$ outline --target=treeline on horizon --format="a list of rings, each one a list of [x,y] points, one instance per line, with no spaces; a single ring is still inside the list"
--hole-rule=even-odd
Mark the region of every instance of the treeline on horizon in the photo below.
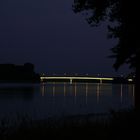
[[[31,63],[26,63],[22,65],[8,64],[0,64],[0,82],[39,82],[40,80],[40,75],[34,71],[34,65]]]

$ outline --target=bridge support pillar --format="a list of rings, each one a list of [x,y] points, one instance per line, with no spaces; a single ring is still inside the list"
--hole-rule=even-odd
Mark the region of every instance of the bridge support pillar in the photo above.
[[[102,79],[100,79],[100,84],[102,84]]]
[[[70,84],[72,84],[72,79],[70,79]]]

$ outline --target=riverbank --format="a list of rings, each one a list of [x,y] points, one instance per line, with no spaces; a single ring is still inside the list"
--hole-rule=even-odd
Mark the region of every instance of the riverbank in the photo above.
[[[0,64],[0,83],[27,83],[31,82],[35,83],[36,82],[40,82],[40,75],[33,70],[35,69],[33,64],[29,63],[26,63],[22,65],[8,64]]]
[[[87,139],[87,138],[100,140],[101,139],[119,140],[123,139],[133,139],[138,138],[137,130],[139,125],[140,119],[139,121],[139,116],[135,111],[131,110],[125,110],[127,111],[122,110],[124,111],[114,112],[115,111],[110,112],[109,117],[108,119],[103,117],[96,116],[95,114],[72,116],[56,119],[56,120],[51,118],[46,120],[42,120],[34,121],[30,119],[24,118],[18,126],[15,122],[15,124],[11,126],[8,126],[6,121],[2,120],[1,119],[0,126],[0,139],[3,140],[8,140],[15,139],[13,140],[21,139],[19,140],[40,139],[45,139],[49,138],[54,139],[60,139],[58,138],[65,139]]]

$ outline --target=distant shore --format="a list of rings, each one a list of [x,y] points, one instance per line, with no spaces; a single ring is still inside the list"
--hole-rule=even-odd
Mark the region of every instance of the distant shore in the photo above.
[[[7,64],[0,64],[0,82],[3,83],[13,83],[17,82],[15,83],[20,82],[18,83],[23,82],[40,82],[40,75],[36,73],[35,73],[34,69],[34,65],[30,63],[26,63],[23,65]]]
[[[66,79],[62,78],[58,79],[57,78],[53,79],[41,80],[41,74],[35,72],[34,67],[35,66],[31,63],[26,63],[22,65],[8,64],[0,64],[0,83],[32,83],[49,82],[70,82],[70,79]],[[114,80],[110,80],[98,79],[101,78],[105,78],[103,77],[97,77],[97,79],[86,79],[83,77],[88,77],[92,78],[94,76],[89,76],[90,75],[86,76],[79,76],[84,78],[82,79],[72,79],[73,84],[74,83],[78,82],[77,83],[81,82],[80,83],[84,82],[85,83],[110,83],[117,84],[115,83],[124,84],[134,84],[134,80],[132,78],[116,77],[109,77],[113,79]],[[65,78],[66,77],[70,77],[72,76],[65,75]],[[55,75],[55,77],[58,77],[58,76]],[[64,77],[64,75],[62,76],[59,77],[63,77]],[[78,76],[73,76],[76,77],[80,77]]]

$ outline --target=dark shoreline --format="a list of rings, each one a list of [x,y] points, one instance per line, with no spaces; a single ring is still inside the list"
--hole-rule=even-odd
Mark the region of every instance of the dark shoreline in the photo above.
[[[26,63],[22,65],[8,64],[0,64],[0,83],[20,83],[35,82],[40,82],[40,75],[34,71],[34,65],[30,63]]]
[[[56,139],[60,138],[69,139],[75,138],[79,139],[83,138],[96,139],[101,140],[99,139],[119,140],[123,140],[127,138],[135,139],[138,136],[136,132],[137,131],[137,127],[135,126],[139,126],[139,115],[133,110],[121,110],[117,112],[114,111],[110,112],[110,117],[109,115],[108,119],[102,117],[96,116],[96,114],[80,115],[72,116],[61,118],[56,120],[52,118],[45,120],[35,120],[35,121],[29,118],[21,118],[21,120],[20,124],[15,124],[11,126],[8,126],[8,121],[0,120],[0,139],[3,140],[8,140],[12,139],[17,140],[43,139],[55,138]],[[102,113],[101,116],[103,115]]]

